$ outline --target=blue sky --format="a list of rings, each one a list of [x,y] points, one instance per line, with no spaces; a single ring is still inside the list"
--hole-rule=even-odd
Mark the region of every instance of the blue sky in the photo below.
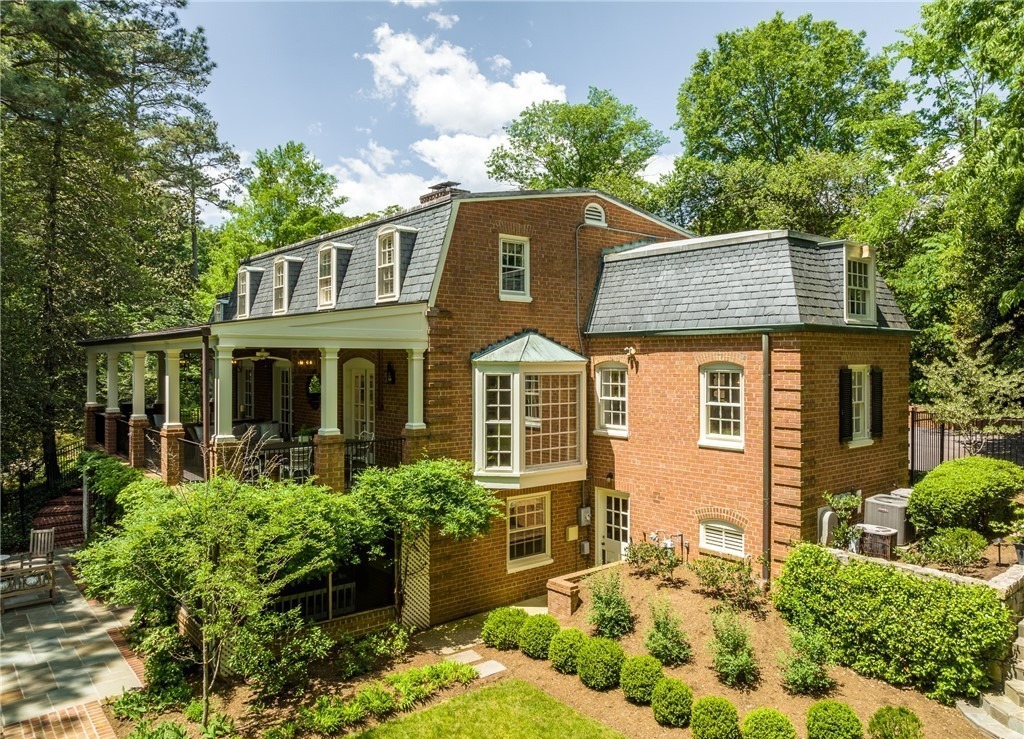
[[[271,148],[292,139],[302,141],[340,181],[339,191],[350,199],[345,212],[360,213],[394,204],[412,206],[430,183],[452,178],[473,191],[508,188],[488,180],[484,159],[502,139],[501,127],[528,104],[544,100],[583,101],[590,86],[609,89],[671,138],[646,174],[652,179],[668,169],[680,148],[680,134],[672,129],[677,91],[700,49],[713,47],[716,33],[753,25],[780,10],[789,18],[806,12],[867,34],[865,43],[875,51],[899,39],[899,31],[918,22],[919,3],[541,2],[196,2],[180,14],[185,26],[205,28],[215,69],[205,99],[220,127],[221,135],[247,157],[260,148]]]

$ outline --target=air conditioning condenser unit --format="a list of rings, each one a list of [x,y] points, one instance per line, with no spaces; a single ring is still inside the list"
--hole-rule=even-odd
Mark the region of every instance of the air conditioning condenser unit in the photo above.
[[[911,530],[907,516],[907,509],[908,499],[888,494],[878,494],[865,499],[864,523],[893,529],[897,531],[896,546],[903,546],[909,543]]]

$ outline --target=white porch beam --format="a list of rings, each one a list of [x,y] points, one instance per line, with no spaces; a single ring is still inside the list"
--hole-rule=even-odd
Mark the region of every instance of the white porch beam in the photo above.
[[[166,351],[164,355],[164,372],[161,378],[161,385],[166,417],[164,427],[176,428],[181,426],[180,417],[180,351],[175,349]]]
[[[320,407],[321,425],[318,436],[336,436],[341,434],[338,424],[338,367],[340,346],[330,346],[321,348],[321,403]]]
[[[146,352],[143,350],[137,350],[132,353],[133,359],[133,370],[132,419],[146,419],[145,408],[145,387],[146,365]]]
[[[215,401],[215,420],[214,439],[215,443],[222,443],[235,440],[232,431],[233,408],[232,393],[233,372],[232,359],[232,347],[218,345],[215,349]]]
[[[107,350],[107,375],[106,382],[107,388],[106,413],[111,414],[118,413],[120,409],[119,404],[119,393],[118,372],[119,354],[117,351]]]
[[[423,349],[408,349],[408,405],[406,429],[414,430],[427,428],[424,422],[424,354]]]
[[[87,364],[86,369],[87,373],[86,382],[86,405],[95,405],[97,400],[97,353],[91,351],[86,353]]]

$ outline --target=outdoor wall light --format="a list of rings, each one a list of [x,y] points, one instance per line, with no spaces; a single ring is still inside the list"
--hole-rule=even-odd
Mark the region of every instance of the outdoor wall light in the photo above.
[[[609,472],[606,476],[606,483],[610,485],[613,483],[614,479],[614,472]]]
[[[385,375],[386,384],[393,385],[396,383],[396,374],[395,369],[392,363],[388,362],[386,366]]]

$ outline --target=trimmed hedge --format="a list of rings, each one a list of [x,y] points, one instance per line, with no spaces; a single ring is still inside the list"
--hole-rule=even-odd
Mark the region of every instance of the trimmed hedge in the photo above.
[[[741,735],[737,708],[726,698],[714,696],[705,696],[694,702],[692,707],[690,723],[691,732],[694,739],[740,739]]]
[[[626,699],[637,704],[646,705],[651,703],[654,689],[659,681],[665,677],[662,665],[656,658],[648,655],[637,655],[639,656],[628,657],[623,664],[620,673],[620,686]]]
[[[863,727],[856,713],[845,703],[829,700],[824,700],[816,703],[808,709],[807,718],[807,739],[863,739]]]
[[[924,739],[924,734],[922,722],[912,710],[901,706],[883,706],[874,713],[868,722],[868,734],[871,739]]]
[[[675,678],[663,678],[656,684],[652,696],[651,703],[655,720],[661,725],[680,728],[689,725],[693,701],[693,693],[689,686],[679,679]]]
[[[569,628],[561,631],[553,636],[549,645],[549,658],[557,671],[564,674],[576,674],[579,650],[589,638],[581,630],[574,628]]]
[[[594,690],[602,691],[618,687],[621,670],[626,657],[623,648],[614,640],[602,637],[594,637],[587,640],[580,648],[577,659],[577,672],[584,685]]]
[[[981,457],[968,457],[944,462],[928,473],[914,488],[908,504],[908,517],[920,534],[927,536],[938,529],[960,527],[987,532],[990,522],[1008,520],[1012,500],[1024,490],[1024,468],[1008,461]]]
[[[548,614],[534,614],[526,618],[519,632],[519,645],[522,652],[533,659],[548,659],[551,639],[560,631],[560,626],[556,618]]]
[[[807,634],[819,629],[829,641],[837,662],[867,676],[881,678],[896,686],[911,685],[922,689],[929,697],[948,704],[960,696],[975,696],[990,683],[986,670],[988,663],[1001,660],[1015,633],[1015,623],[1010,612],[988,586],[960,584],[937,578],[920,579],[890,566],[857,560],[845,565],[821,547],[803,542],[790,554],[773,590],[775,606],[792,624]]]
[[[776,709],[764,707],[753,710],[745,718],[742,725],[742,733],[743,739],[797,739],[796,729],[788,718]]]
[[[501,650],[511,650],[519,647],[520,631],[528,616],[522,609],[513,607],[499,607],[490,612],[484,622],[481,633],[482,641],[488,646]]]

